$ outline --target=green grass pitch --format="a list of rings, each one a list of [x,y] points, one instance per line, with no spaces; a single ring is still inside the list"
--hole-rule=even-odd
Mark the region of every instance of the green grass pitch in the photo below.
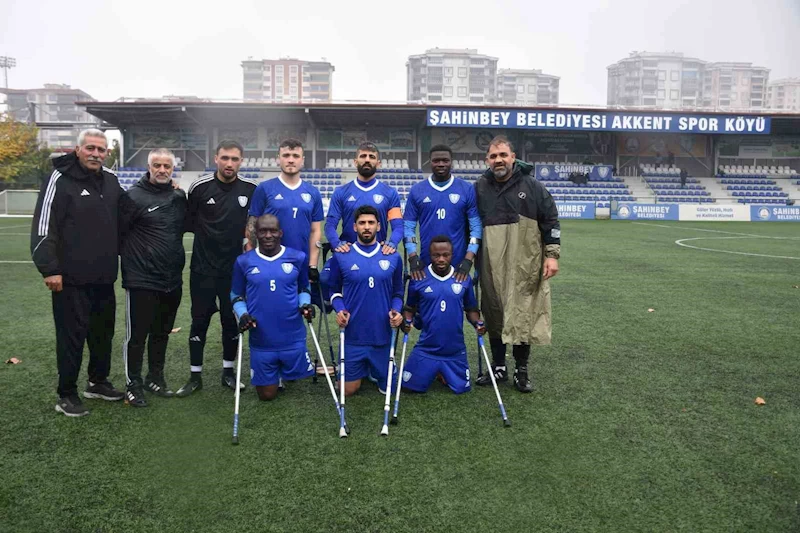
[[[9,532],[440,531],[691,531],[800,531],[800,259],[800,226],[791,224],[564,221],[561,273],[553,282],[553,346],[533,349],[534,394],[522,396],[506,384],[500,388],[514,427],[504,430],[492,389],[478,388],[458,398],[436,383],[427,395],[403,395],[399,424],[381,439],[383,398],[370,383],[346,405],[351,438],[339,440],[337,415],[324,380],[291,383],[276,402],[259,403],[250,387],[241,398],[241,446],[231,446],[233,395],[219,385],[221,351],[218,321],[212,325],[206,350],[205,389],[188,399],[151,398],[148,409],[88,400],[91,416],[72,420],[54,412],[56,374],[50,297],[34,267],[27,262],[30,219],[0,219],[0,332],[2,360],[17,356],[20,365],[0,365],[0,530]],[[168,350],[167,380],[176,389],[188,376],[188,265],[184,299]],[[121,349],[124,327],[123,299],[120,284],[111,380],[119,387],[124,385]],[[474,375],[478,355],[474,335],[468,333],[467,344]],[[707,250],[677,246],[676,241]]]

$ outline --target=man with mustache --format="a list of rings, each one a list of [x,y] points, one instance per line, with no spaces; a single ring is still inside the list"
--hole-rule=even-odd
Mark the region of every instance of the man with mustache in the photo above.
[[[167,343],[181,301],[182,291],[182,273],[185,262],[183,239],[187,201],[184,191],[173,187],[171,178],[175,164],[175,155],[170,151],[164,148],[151,151],[148,155],[148,172],[135,185],[125,192],[120,200],[120,220],[122,285],[126,292],[126,336],[123,346],[127,387],[124,403],[136,407],[147,407],[144,389],[161,397],[170,397],[174,395],[165,382],[164,371]],[[147,380],[142,380],[142,371],[145,342],[147,340],[148,362]]]
[[[349,251],[351,244],[357,241],[356,231],[348,224],[356,210],[363,205],[370,205],[376,208],[379,218],[380,230],[375,238],[382,244],[382,254],[387,255],[396,251],[403,235],[402,218],[399,195],[395,189],[377,179],[374,175],[381,166],[379,149],[372,142],[363,142],[358,147],[354,161],[358,172],[357,179],[336,188],[332,196],[325,224],[325,233],[332,249],[339,253]],[[341,234],[337,236],[337,228],[341,220],[347,221],[342,226]],[[388,230],[391,226],[391,237],[387,240]],[[313,262],[311,268],[317,268]]]
[[[118,205],[122,190],[116,176],[102,165],[108,152],[107,138],[101,130],[89,129],[80,132],[75,152],[53,159],[54,170],[49,179],[43,182],[35,210],[31,232],[31,249],[32,259],[52,294],[53,315],[55,324],[59,399],[54,410],[69,417],[78,417],[90,414],[77,395],[77,382],[80,372],[84,343],[89,346],[88,385],[83,397],[115,401],[122,400],[123,394],[108,381],[116,306],[114,287],[118,270]]]
[[[252,382],[260,400],[272,400],[278,395],[281,375],[289,381],[313,376],[314,367],[306,350],[306,333],[303,319],[310,321],[314,319],[314,310],[310,303],[305,253],[282,245],[283,232],[277,217],[269,213],[259,217],[254,225],[257,247],[239,257],[234,265],[231,296],[231,301],[238,319],[240,331],[250,330],[249,339]]]
[[[357,235],[357,241],[346,251],[334,254],[330,262],[331,305],[337,314],[336,319],[340,328],[346,328],[345,341],[345,395],[353,395],[360,387],[362,379],[371,375],[377,380],[379,390],[387,385],[391,330],[402,323],[401,313],[404,293],[403,262],[398,253],[383,256],[377,236],[380,232],[379,213],[373,205],[363,205],[355,211],[353,218],[353,230]]]
[[[190,380],[176,392],[176,396],[185,397],[202,388],[202,370],[207,332],[213,315],[219,311],[222,334],[222,386],[235,389],[234,364],[237,349],[238,327],[230,301],[231,277],[235,260],[242,253],[244,233],[248,210],[257,182],[238,176],[238,171],[241,165],[244,149],[239,142],[232,140],[222,140],[216,148],[214,159],[217,169],[215,173],[199,177],[188,189],[188,204],[186,220],[186,231],[193,232],[194,238],[190,277],[191,311],[192,321],[189,336]]]
[[[531,176],[532,165],[516,160],[512,144],[505,136],[497,136],[490,142],[486,159],[489,168],[475,184],[478,209],[483,227],[483,240],[479,255],[481,306],[489,335],[493,362],[493,373],[498,381],[508,381],[508,375],[505,364],[506,345],[511,344],[515,362],[514,385],[520,392],[529,393],[532,389],[528,366],[531,345],[548,345],[551,341],[551,307],[549,279],[558,274],[560,251],[560,226],[556,205],[551,195],[542,184]],[[491,385],[491,379],[488,373],[475,382],[479,385]]]

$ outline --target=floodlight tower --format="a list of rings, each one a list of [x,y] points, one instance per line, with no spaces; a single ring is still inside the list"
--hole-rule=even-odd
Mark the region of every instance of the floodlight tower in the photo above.
[[[11,57],[5,56],[0,56],[0,66],[4,71],[5,84],[5,88],[8,89],[8,70],[16,66],[16,59]]]

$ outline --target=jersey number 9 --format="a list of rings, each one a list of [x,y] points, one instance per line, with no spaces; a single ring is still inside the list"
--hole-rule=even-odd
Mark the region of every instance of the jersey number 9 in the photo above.
[[[446,310],[446,302],[443,300],[441,300],[440,304],[440,308],[441,312],[445,312]]]

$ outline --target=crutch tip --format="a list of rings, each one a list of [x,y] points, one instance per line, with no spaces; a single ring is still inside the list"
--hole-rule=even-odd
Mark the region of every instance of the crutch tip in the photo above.
[[[511,427],[511,421],[507,419],[505,419],[504,422],[504,427]]]
[[[380,432],[380,435],[383,436],[388,436],[389,432],[389,430],[388,425],[384,424]]]
[[[237,445],[239,444],[239,440],[238,436],[234,436],[232,439],[232,443],[233,445]]]
[[[340,427],[339,433],[339,437],[342,438],[347,438],[348,436],[348,432],[344,427]]]

